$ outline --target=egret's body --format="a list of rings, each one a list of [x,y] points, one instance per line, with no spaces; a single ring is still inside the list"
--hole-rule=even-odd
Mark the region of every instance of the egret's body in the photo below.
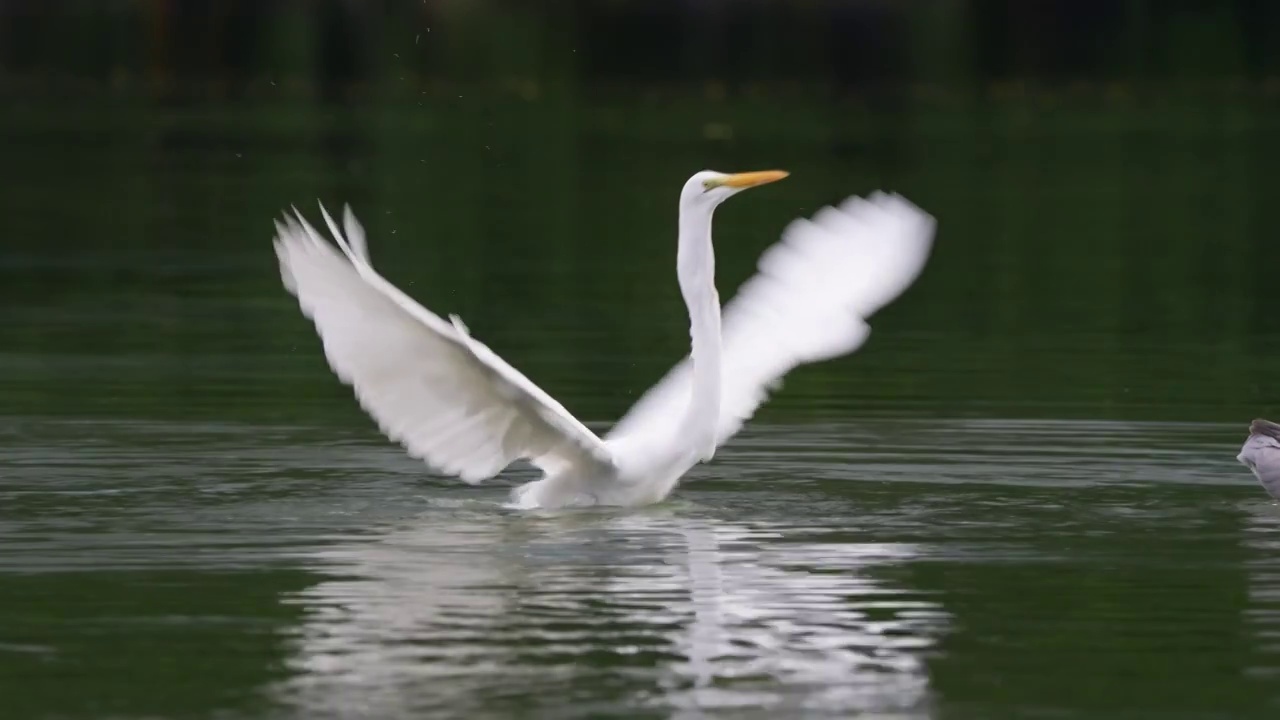
[[[1249,435],[1236,459],[1250,469],[1271,497],[1280,501],[1280,424],[1259,418],[1251,422]]]
[[[759,269],[722,312],[715,286],[711,226],[714,208],[734,193],[787,176],[781,172],[728,174],[706,171],[691,176],[680,194],[677,266],[680,289],[690,313],[691,354],[648,392],[602,440],[534,384],[474,338],[455,315],[448,322],[423,308],[376,273],[370,265],[364,231],[346,207],[343,233],[322,206],[321,211],[338,248],[326,241],[299,213],[278,224],[275,244],[284,283],[316,326],[331,367],[388,436],[434,468],[473,483],[492,477],[517,459],[526,458],[543,471],[543,477],[515,489],[512,502],[525,508],[577,505],[639,505],[663,500],[692,466],[712,458],[717,448],[732,436],[792,367],[852,353],[870,333],[865,319],[903,292],[920,273],[932,246],[934,218],[897,195],[873,194],[869,199],[853,198],[786,227],[782,240],[761,257]]]

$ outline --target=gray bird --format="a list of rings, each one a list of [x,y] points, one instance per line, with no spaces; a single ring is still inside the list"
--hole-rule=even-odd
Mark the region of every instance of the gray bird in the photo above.
[[[1250,468],[1266,490],[1273,498],[1280,500],[1280,424],[1259,418],[1252,421],[1250,425],[1250,434],[1237,457],[1238,461]]]

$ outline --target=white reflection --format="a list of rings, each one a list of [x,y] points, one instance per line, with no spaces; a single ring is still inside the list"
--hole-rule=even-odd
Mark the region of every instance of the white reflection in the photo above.
[[[276,688],[275,697],[307,717],[468,717],[521,710],[553,713],[556,717],[625,715],[640,705],[667,710],[677,717],[751,717],[796,716],[928,718],[928,671],[922,656],[945,629],[949,620],[938,604],[916,592],[892,587],[867,572],[876,567],[904,563],[919,554],[914,546],[839,542],[788,543],[780,529],[681,517],[662,509],[631,513],[576,513],[541,517],[435,513],[369,542],[344,544],[315,554],[323,572],[335,576],[287,599],[303,609],[303,620],[293,639],[292,677]]]
[[[1248,573],[1248,603],[1244,611],[1244,620],[1254,639],[1256,658],[1247,671],[1250,675],[1274,683],[1280,676],[1280,505],[1261,499],[1242,503],[1247,523],[1243,535],[1243,544],[1252,551],[1246,561]]]
[[[492,619],[504,616],[513,597],[491,532],[473,532],[465,524],[443,523],[396,530],[374,540],[339,545],[314,554],[332,578],[284,599],[285,604],[300,605],[306,616],[293,639],[294,653],[288,664],[295,675],[280,688],[281,698],[308,717],[401,717],[436,704],[468,701],[464,687],[450,683],[450,676],[502,671],[507,662],[491,655],[484,636]]]
[[[917,594],[889,587],[866,574],[873,566],[905,562],[920,554],[912,545],[867,543],[781,543],[782,534],[735,524],[687,521],[671,529],[685,538],[680,558],[673,552],[668,568],[687,591],[692,618],[675,638],[686,659],[664,669],[665,700],[691,717],[709,709],[732,710],[767,710],[766,715],[858,712],[860,717],[908,717],[928,717],[928,670],[921,653],[934,645],[949,619],[938,604]],[[622,595],[634,594],[643,580],[619,576],[609,588]]]

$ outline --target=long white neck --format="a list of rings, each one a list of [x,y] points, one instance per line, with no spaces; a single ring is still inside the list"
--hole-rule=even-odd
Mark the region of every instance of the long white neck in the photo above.
[[[721,393],[721,318],[719,297],[715,287],[715,265],[710,233],[713,209],[694,208],[680,210],[677,262],[679,284],[690,315],[691,359],[693,370],[689,405],[680,427],[680,437],[701,461],[711,460],[716,448],[716,428],[719,420]]]

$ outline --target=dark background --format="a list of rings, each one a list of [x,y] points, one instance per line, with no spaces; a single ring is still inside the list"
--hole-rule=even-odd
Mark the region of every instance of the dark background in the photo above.
[[[190,394],[179,412],[229,412],[199,379],[256,351],[258,363],[315,343],[279,289],[269,248],[270,218],[286,206],[352,202],[389,277],[438,312],[456,312],[520,368],[593,419],[615,417],[681,353],[687,339],[672,268],[675,190],[694,170],[785,167],[793,178],[718,215],[721,295],[728,297],[787,219],[848,195],[883,188],[900,191],[939,217],[939,244],[924,278],[876,321],[874,341],[855,359],[796,375],[801,388],[841,382],[863,411],[1244,421],[1275,402],[1268,375],[1280,321],[1271,234],[1280,111],[1280,5],[1263,2],[981,2],[974,0],[753,2],[256,2],[7,2],[0,3],[0,152],[6,173],[3,295],[10,346],[30,351],[32,373],[42,352],[165,352],[188,360],[189,375],[168,378],[163,395]],[[41,296],[68,319],[91,305],[142,309],[126,324],[82,321],[66,332],[22,309]],[[14,402],[55,409],[67,378],[52,386],[20,383]],[[178,297],[221,297],[202,330]],[[577,380],[599,377],[618,391],[575,398]],[[76,389],[77,407],[90,405],[96,389]],[[589,351],[563,333],[590,333]]]

